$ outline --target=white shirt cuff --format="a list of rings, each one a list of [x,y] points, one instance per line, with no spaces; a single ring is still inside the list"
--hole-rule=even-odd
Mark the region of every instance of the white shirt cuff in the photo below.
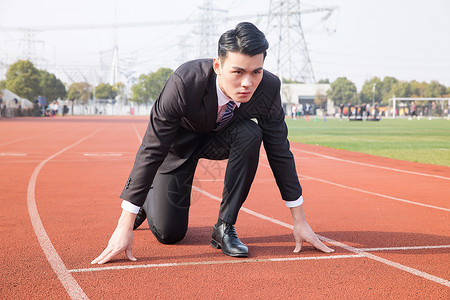
[[[285,201],[287,207],[290,208],[297,207],[303,204],[303,198],[301,195],[300,198],[294,201]]]
[[[124,200],[123,199],[121,206],[122,209],[126,211],[130,212],[134,214],[137,214],[139,211],[140,207],[135,205],[128,201]]]

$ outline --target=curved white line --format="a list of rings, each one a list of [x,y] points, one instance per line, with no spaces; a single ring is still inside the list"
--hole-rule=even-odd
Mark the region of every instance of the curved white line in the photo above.
[[[49,263],[69,295],[73,299],[88,299],[88,298],[66,267],[50,240],[43,225],[36,205],[35,194],[35,188],[38,175],[45,164],[55,157],[84,141],[103,129],[102,128],[81,139],[75,143],[67,147],[45,159],[36,167],[29,180],[27,192],[27,205],[32,225],[41,247]]]
[[[142,143],[142,138],[137,129],[134,123],[132,124],[135,132],[140,143]]]

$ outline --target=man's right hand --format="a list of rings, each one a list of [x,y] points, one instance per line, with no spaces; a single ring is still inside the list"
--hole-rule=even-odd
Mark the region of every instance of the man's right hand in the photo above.
[[[105,250],[96,258],[90,264],[103,264],[108,262],[118,254],[124,250],[127,258],[132,261],[138,260],[132,255],[133,231],[133,226],[136,215],[130,212],[123,210],[118,222],[118,224],[114,232],[111,237]]]

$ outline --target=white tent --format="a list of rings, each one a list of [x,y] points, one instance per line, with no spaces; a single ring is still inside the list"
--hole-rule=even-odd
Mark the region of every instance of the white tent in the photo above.
[[[33,107],[33,103],[27,99],[19,97],[19,96],[12,92],[6,89],[0,91],[0,98],[4,99],[3,100],[3,104],[5,104],[7,109],[8,108],[18,108],[19,104],[20,104],[22,109],[28,108],[32,108]],[[15,100],[15,99],[17,99],[17,104]]]

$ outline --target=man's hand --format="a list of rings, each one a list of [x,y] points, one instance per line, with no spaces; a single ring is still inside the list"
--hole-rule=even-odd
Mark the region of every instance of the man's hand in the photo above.
[[[103,264],[109,261],[118,254],[124,250],[127,258],[132,261],[136,261],[136,258],[132,254],[133,232],[133,226],[136,215],[127,211],[123,210],[118,222],[118,224],[114,232],[111,237],[105,250],[95,259],[90,264]]]
[[[294,252],[300,252],[302,247],[302,242],[306,242],[310,244],[319,250],[323,252],[328,253],[334,252],[334,250],[328,247],[320,241],[316,234],[312,230],[306,220],[304,212],[301,205],[290,209],[293,217],[294,227],[293,232],[296,244]]]

